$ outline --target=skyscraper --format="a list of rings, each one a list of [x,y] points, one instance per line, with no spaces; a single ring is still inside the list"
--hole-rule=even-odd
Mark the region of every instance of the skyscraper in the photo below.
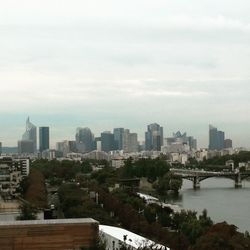
[[[224,142],[224,147],[225,149],[232,148],[233,147],[232,143],[233,144],[231,139],[225,139]]]
[[[187,144],[189,146],[190,150],[196,150],[197,148],[197,140],[192,137],[194,136],[187,136],[187,134],[186,132],[182,134],[180,131],[175,132],[177,133],[173,133],[173,136],[168,138],[166,138],[167,145],[170,146],[177,143],[178,144]]]
[[[84,128],[77,128],[76,135],[76,147],[78,152],[83,153],[89,152],[93,150],[94,146],[94,136],[90,129],[86,127]]]
[[[123,150],[125,153],[138,152],[138,143],[137,134],[135,133],[130,133],[130,131],[129,129],[125,129],[123,135]]]
[[[39,151],[42,152],[45,150],[49,149],[49,127],[39,127]]]
[[[0,142],[0,156],[2,153],[2,142]]]
[[[37,130],[36,126],[31,123],[29,117],[28,117],[26,121],[26,130],[22,137],[22,141],[31,141],[33,144],[33,151],[32,153],[35,153],[37,150]],[[28,152],[30,153],[32,152]]]
[[[34,145],[33,141],[29,140],[21,140],[19,141],[18,142],[18,153],[21,154],[33,154],[34,152]]]
[[[152,150],[156,151],[160,151],[163,144],[163,127],[156,123],[154,123],[147,126],[147,132],[145,132],[145,149],[149,151]]]
[[[106,131],[101,133],[101,150],[105,152],[108,152],[114,150],[115,146],[114,143],[115,145],[114,138],[114,133],[113,135],[110,131]]]
[[[113,133],[114,133],[115,149],[120,150],[124,149],[123,148],[123,142],[124,128],[114,128]]]
[[[225,136],[223,131],[218,131],[217,128],[211,125],[209,125],[209,149],[212,150],[220,150],[224,148],[224,144]]]

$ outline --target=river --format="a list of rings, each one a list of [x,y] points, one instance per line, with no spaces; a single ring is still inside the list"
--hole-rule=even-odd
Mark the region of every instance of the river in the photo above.
[[[234,181],[229,179],[219,178],[210,178],[205,180],[200,183],[200,189],[194,190],[192,186],[194,184],[190,181],[186,180],[183,181],[183,185],[178,197],[174,197],[167,199],[185,209],[195,210],[199,214],[205,209],[207,209],[208,214],[214,222],[220,222],[225,221],[238,227],[239,231],[243,232],[247,230],[250,231],[250,181],[242,181],[242,188],[234,188]]]

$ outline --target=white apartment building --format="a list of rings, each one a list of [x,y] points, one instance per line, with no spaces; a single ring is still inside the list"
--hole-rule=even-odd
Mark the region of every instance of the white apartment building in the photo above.
[[[18,193],[18,188],[23,177],[28,176],[30,171],[30,163],[29,159],[15,159],[8,157],[0,157],[0,195],[4,198],[8,199],[12,196],[13,196]]]

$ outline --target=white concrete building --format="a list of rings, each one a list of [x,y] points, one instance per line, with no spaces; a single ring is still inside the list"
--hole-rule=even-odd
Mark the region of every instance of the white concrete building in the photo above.
[[[110,157],[109,158],[109,154],[103,151],[93,150],[95,151],[88,152],[90,153],[83,154],[83,158],[86,159],[102,160],[106,160],[108,161]]]
[[[116,157],[112,159],[111,163],[112,167],[116,168],[120,168],[124,166],[125,165],[124,161],[127,160],[122,157]]]
[[[14,162],[12,158],[5,157],[1,157],[0,160],[0,190],[1,196],[5,199],[10,199],[11,197],[12,196],[16,194],[21,180],[22,180],[23,175],[22,174],[22,168],[20,164]]]
[[[44,150],[41,155],[41,156],[43,159],[47,159],[51,160],[56,159],[56,150],[52,149],[47,149],[49,150]]]
[[[200,150],[195,152],[195,157],[197,161],[203,161],[204,159],[208,159],[208,150],[206,149],[200,149]]]

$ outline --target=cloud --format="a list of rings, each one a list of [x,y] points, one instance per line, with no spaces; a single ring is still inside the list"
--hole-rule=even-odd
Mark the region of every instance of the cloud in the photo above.
[[[58,137],[63,135],[63,125],[68,134],[75,127],[83,123],[97,131],[123,125],[143,134],[144,125],[153,120],[165,125],[170,130],[190,128],[190,132],[204,134],[201,140],[206,141],[206,124],[210,122],[221,124],[228,122],[228,129],[236,131],[235,123],[244,123],[247,132],[249,122],[249,99],[250,31],[249,2],[245,0],[226,0],[217,1],[213,0],[195,1],[145,0],[127,1],[115,0],[99,1],[61,0],[25,1],[10,0],[1,3],[0,14],[0,85],[1,89],[0,110],[0,118],[5,117],[7,113],[15,117],[19,112],[25,116],[29,113],[42,123],[49,121],[58,128]],[[237,134],[238,141],[243,140],[243,135],[241,139]],[[6,141],[11,133],[7,133]]]

